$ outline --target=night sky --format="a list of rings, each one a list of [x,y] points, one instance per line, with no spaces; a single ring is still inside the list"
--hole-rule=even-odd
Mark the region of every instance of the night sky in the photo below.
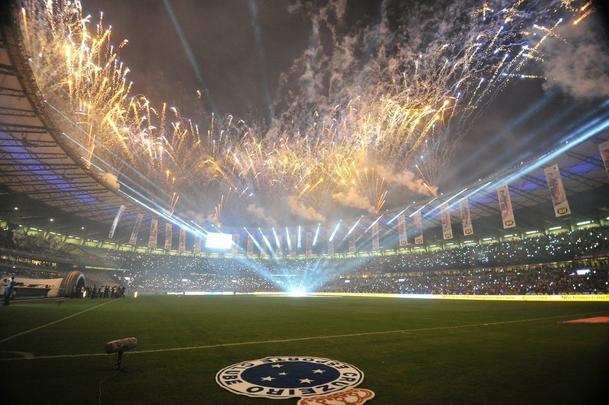
[[[307,46],[311,23],[305,15],[288,11],[293,2],[268,0],[249,1],[179,0],[169,1],[191,50],[196,68],[192,65],[173,24],[163,0],[84,0],[84,9],[95,18],[103,9],[105,22],[112,25],[115,44],[126,37],[130,43],[121,52],[121,57],[131,69],[130,77],[136,89],[157,103],[166,100],[179,106],[180,110],[196,119],[198,113],[205,109],[246,119],[259,119],[268,113],[268,97],[275,98],[281,73],[286,71]],[[561,132],[547,123],[554,117],[562,113],[564,118],[575,117],[598,101],[593,99],[576,99],[557,90],[550,92],[543,88],[543,80],[521,80],[506,89],[487,106],[457,149],[453,167],[439,179],[441,189],[450,190],[461,186],[478,177],[492,173],[500,167],[541,152],[554,145]],[[346,20],[350,28],[376,21],[379,15],[380,1],[348,2]],[[545,97],[547,101],[540,110],[529,116],[518,125],[512,125],[535,104]],[[395,12],[407,12],[410,2],[392,1]],[[264,59],[260,58],[254,23],[258,25]],[[207,100],[197,99],[196,90],[208,90]],[[607,27],[601,19],[597,18],[596,26]],[[597,15],[603,15],[603,9],[597,4]],[[257,7],[257,15],[253,18],[252,4]]]

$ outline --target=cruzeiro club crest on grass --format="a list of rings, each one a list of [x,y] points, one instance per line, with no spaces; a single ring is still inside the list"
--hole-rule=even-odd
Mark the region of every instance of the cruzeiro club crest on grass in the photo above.
[[[328,394],[350,389],[360,384],[363,380],[364,373],[352,365],[339,361],[316,357],[298,356],[273,356],[234,364],[219,371],[216,376],[217,383],[224,388],[236,394],[252,397],[283,399],[298,397],[308,397]]]

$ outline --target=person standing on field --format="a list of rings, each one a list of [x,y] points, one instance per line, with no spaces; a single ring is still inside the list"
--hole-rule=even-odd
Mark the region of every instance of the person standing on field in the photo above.
[[[9,305],[14,286],[14,276],[10,276],[12,277],[8,280],[7,285],[4,291],[4,301],[3,306],[8,306]]]

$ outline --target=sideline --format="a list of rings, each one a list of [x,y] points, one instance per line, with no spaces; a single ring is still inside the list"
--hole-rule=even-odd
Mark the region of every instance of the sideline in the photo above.
[[[513,324],[523,323],[555,319],[586,316],[589,315],[606,314],[607,310],[594,312],[551,316],[505,321],[458,325],[407,329],[383,331],[342,334],[280,339],[226,343],[205,345],[143,350],[128,351],[128,355],[183,351],[199,350],[228,347],[281,343],[286,343],[317,340],[336,339],[355,337],[418,332],[472,328]],[[36,356],[28,358],[16,358],[0,359],[0,362],[7,361],[51,359],[76,358],[107,356],[113,356],[114,354],[101,353],[89,353],[71,354],[49,355]]]
[[[111,300],[104,302],[94,306],[90,307],[78,312],[59,319],[54,321],[49,322],[40,326],[35,327],[15,334],[7,337],[0,340],[0,344],[4,343],[18,337],[44,328],[64,321],[77,316],[95,309],[107,304],[117,301],[117,299],[111,299]]]

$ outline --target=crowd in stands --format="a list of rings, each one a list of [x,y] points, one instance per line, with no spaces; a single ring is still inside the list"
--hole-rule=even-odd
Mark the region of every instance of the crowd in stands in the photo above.
[[[151,254],[116,250],[111,256],[115,266],[126,271],[114,273],[106,271],[86,273],[88,286],[95,286],[88,296],[105,296],[104,289],[100,292],[96,285],[109,286],[108,294],[112,296],[112,286],[125,286],[128,290],[155,293],[192,291],[223,292],[285,291],[296,289],[313,291],[394,293],[511,294],[599,293],[608,291],[607,280],[609,244],[609,226],[544,235],[521,239],[456,247],[452,249],[366,257],[322,259],[289,259],[229,258]],[[585,257],[594,258],[589,272],[578,272]]]
[[[352,274],[340,277],[323,286],[322,291],[331,292],[364,293],[427,294],[470,294],[493,295],[567,294],[596,294],[609,292],[608,275],[607,269],[601,270],[593,270],[587,269],[578,271],[571,268],[550,268],[546,266],[531,269],[526,266],[516,266],[508,269],[500,268],[448,271],[436,271],[416,273]]]
[[[511,266],[507,268],[479,268],[467,270],[413,272],[404,273],[352,272],[346,273],[323,274],[318,271],[311,271],[306,278],[296,273],[288,274],[269,274],[265,276],[249,272],[229,275],[204,273],[165,272],[147,273],[130,272],[126,283],[132,289],[144,292],[228,292],[243,293],[252,292],[291,291],[365,293],[432,294],[519,294],[542,294],[609,293],[608,268],[576,270],[569,266],[554,268],[541,265],[532,269],[528,266]]]
[[[340,259],[290,260],[265,260],[214,258],[123,253],[120,259],[127,270],[125,282],[133,289],[151,292],[175,292],[190,291],[223,292],[286,291],[294,289],[335,292],[357,292],[419,294],[535,294],[608,293],[609,243],[609,228],[596,228],[558,234],[542,235],[525,239],[420,253]],[[586,257],[596,257],[584,263],[591,269],[581,270],[581,260]]]

